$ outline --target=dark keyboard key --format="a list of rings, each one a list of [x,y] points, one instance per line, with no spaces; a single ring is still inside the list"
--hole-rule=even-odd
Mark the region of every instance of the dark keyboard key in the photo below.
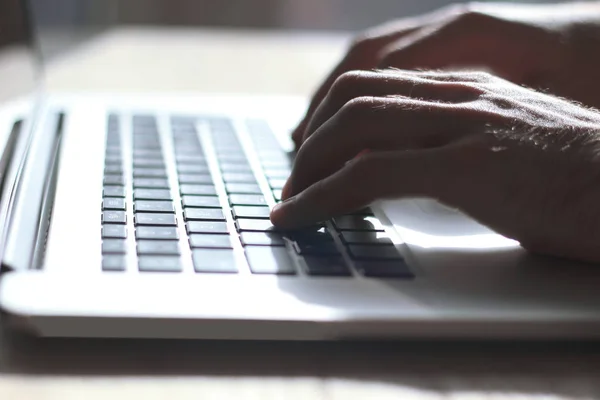
[[[177,169],[180,174],[208,174],[210,171],[207,165],[197,164],[182,164],[177,166]]]
[[[133,188],[139,188],[162,189],[169,189],[170,185],[167,179],[155,178],[135,178],[133,181]]]
[[[312,276],[350,276],[351,274],[349,269],[342,257],[321,257],[305,256],[303,262],[304,269],[307,275]]]
[[[279,233],[261,232],[242,232],[240,235],[240,240],[244,246],[252,245],[259,246],[284,246],[285,244],[284,240]]]
[[[213,183],[212,177],[209,175],[202,175],[184,174],[180,174],[178,178],[181,185],[182,184],[203,184],[212,185]]]
[[[117,164],[113,165],[106,165],[104,171],[104,173],[108,175],[111,174],[121,174],[123,173],[123,169],[121,165],[115,165]]]
[[[375,218],[369,217],[355,216],[350,215],[338,217],[334,219],[335,226],[342,231],[348,230],[349,231],[384,231],[382,224]]]
[[[105,210],[116,210],[125,211],[126,209],[126,203],[124,198],[117,198],[107,197],[103,199],[102,205],[102,209]]]
[[[252,170],[249,164],[235,164],[223,162],[221,163],[220,164],[220,170],[224,173],[232,173],[237,172],[244,173],[242,172],[248,173],[252,173]]]
[[[134,217],[135,225],[164,226],[177,226],[176,218],[174,214],[170,213],[136,213]]]
[[[124,185],[125,183],[124,177],[121,175],[105,175],[103,179],[103,183],[106,185]]]
[[[277,231],[277,229],[271,224],[270,220],[248,219],[237,219],[235,223],[238,231],[256,231],[260,232],[273,231]]]
[[[105,239],[110,238],[123,239],[127,239],[127,231],[126,226],[117,224],[109,224],[102,227],[102,238]]]
[[[190,195],[211,196],[215,196],[217,195],[215,187],[211,185],[194,185],[184,184],[180,186],[180,191],[181,195]]]
[[[316,225],[316,226],[299,230],[286,232],[284,234],[285,237],[294,242],[297,242],[305,244],[309,244],[318,243],[316,244],[331,242],[334,240],[331,234],[326,228],[321,225]]]
[[[408,267],[403,260],[396,260],[394,261],[363,261],[355,262],[356,269],[364,276],[378,278],[405,278],[409,279],[414,277]]]
[[[178,240],[179,236],[177,229],[173,227],[162,227],[144,226],[140,226],[136,228],[136,239],[167,240]]]
[[[278,189],[273,189],[272,192],[274,199],[279,202],[280,201],[282,200],[282,190]]]
[[[133,177],[136,178],[165,178],[167,177],[167,173],[165,169],[159,168],[135,168],[133,171]]]
[[[261,195],[253,195],[235,194],[231,194],[229,197],[230,204],[236,206],[236,205],[259,206],[268,206],[266,199]]]
[[[108,211],[104,211],[102,214],[102,223],[105,224],[126,224],[126,213],[123,211],[118,211],[110,210]]]
[[[109,272],[118,272],[126,270],[126,260],[125,256],[119,255],[107,255],[102,257],[102,270]]]
[[[162,159],[162,151],[158,150],[146,149],[136,149],[134,150],[133,151],[133,157],[135,158],[156,159]]]
[[[322,256],[335,256],[340,255],[340,252],[333,241],[328,242],[316,243],[310,243],[294,242],[293,246],[296,252],[301,255]]]
[[[200,221],[191,221],[186,224],[187,234],[198,233],[206,233],[225,234],[229,233],[228,225],[224,222]]]
[[[237,265],[234,253],[232,250],[224,249],[197,249],[192,251],[193,262],[196,273],[237,273],[238,271]]]
[[[175,211],[173,203],[169,201],[136,201],[134,204],[134,212],[151,212],[170,213],[174,213]]]
[[[385,232],[369,232],[347,231],[341,231],[341,237],[345,244],[353,244],[376,245],[393,245],[393,242]]]
[[[350,255],[353,259],[360,260],[402,260],[402,257],[398,251],[394,246],[379,246],[357,245],[349,245],[348,248]]]
[[[229,235],[217,234],[192,234],[189,238],[190,248],[219,248],[228,249],[232,248],[232,246]]]
[[[264,171],[267,178],[270,179],[287,179],[291,173],[291,170],[285,169],[267,169]]]
[[[225,217],[222,210],[219,208],[188,208],[184,210],[184,216],[186,221],[202,220],[209,221],[225,221]]]
[[[140,256],[138,259],[139,270],[143,272],[181,272],[182,270],[181,262],[179,256]]]
[[[102,254],[125,254],[127,250],[127,245],[125,240],[119,239],[106,239],[102,241]]]
[[[256,179],[252,173],[247,173],[237,172],[239,173],[231,172],[226,172],[222,174],[223,180],[226,183],[249,183],[256,184]]]
[[[122,165],[123,161],[121,155],[119,154],[109,154],[105,156],[105,164],[108,165]]]
[[[283,189],[284,186],[287,180],[288,179],[270,179],[269,182],[270,187],[275,190],[278,190]]]
[[[171,194],[169,190],[157,189],[135,189],[133,193],[134,200],[171,200],[172,198]]]
[[[225,183],[226,191],[232,194],[262,194],[262,190],[260,188],[257,184],[230,183]]]
[[[183,196],[182,201],[182,205],[187,208],[191,207],[200,208],[217,208],[221,207],[218,197],[208,196]]]
[[[269,219],[270,211],[269,207],[263,206],[264,207],[252,206],[233,206],[233,213],[235,218],[250,218],[265,219]]]
[[[246,256],[252,273],[257,274],[293,275],[296,271],[292,261],[287,252],[286,247],[281,247],[247,246],[245,249]]]
[[[180,251],[178,242],[173,240],[138,240],[137,243],[137,255],[180,255]]]
[[[165,166],[164,161],[160,158],[134,158],[133,160],[133,164],[134,168],[164,168]]]
[[[103,197],[125,197],[125,188],[122,186],[104,186],[103,191]]]
[[[157,138],[147,137],[149,138],[144,138],[134,137],[132,142],[134,150],[135,149],[147,149],[160,150],[162,146],[161,145],[160,140]]]

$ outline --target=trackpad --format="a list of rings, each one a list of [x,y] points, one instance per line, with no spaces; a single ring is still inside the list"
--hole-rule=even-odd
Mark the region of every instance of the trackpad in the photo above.
[[[517,242],[497,234],[491,230],[458,211],[445,206],[434,200],[428,199],[412,199],[383,201],[378,204],[387,216],[392,224],[406,244],[423,248],[439,248],[463,250],[474,249],[494,249],[520,246]]]

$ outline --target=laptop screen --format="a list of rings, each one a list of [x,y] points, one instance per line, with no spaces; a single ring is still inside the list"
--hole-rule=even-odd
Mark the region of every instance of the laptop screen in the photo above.
[[[0,0],[0,106],[7,101],[32,93],[36,85],[37,65],[37,55],[34,43],[32,30],[29,25],[28,2],[24,0]]]

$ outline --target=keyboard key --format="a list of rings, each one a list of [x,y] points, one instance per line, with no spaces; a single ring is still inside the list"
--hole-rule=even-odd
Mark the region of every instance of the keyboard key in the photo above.
[[[126,226],[117,224],[107,224],[102,227],[102,238],[104,239],[108,238],[125,239],[127,238],[127,231]]]
[[[285,244],[284,240],[279,233],[261,232],[242,232],[240,235],[240,240],[244,246],[252,245],[257,246],[284,246]]]
[[[108,165],[122,165],[123,162],[120,154],[109,154],[105,156],[105,164]]]
[[[180,259],[178,256],[156,256],[139,256],[138,261],[139,270],[143,272],[182,272],[182,267]]]
[[[162,189],[169,189],[170,185],[167,179],[155,178],[135,178],[133,181],[133,187],[137,189],[139,188]]]
[[[119,255],[107,255],[102,257],[102,270],[108,272],[118,272],[126,270],[126,260],[125,256]]]
[[[123,169],[121,165],[115,165],[106,165],[104,171],[105,174],[123,174]]]
[[[353,215],[364,216],[374,217],[374,213],[373,212],[370,208],[366,207],[365,207],[349,214],[349,215]]]
[[[134,149],[133,152],[133,157],[135,158],[156,159],[162,159],[163,155],[161,150],[143,149]]]
[[[287,169],[266,169],[264,172],[267,178],[270,179],[287,179],[291,173],[291,170]]]
[[[125,211],[126,209],[126,203],[124,198],[119,198],[107,197],[103,199],[102,205],[102,209],[105,210],[118,210]]]
[[[121,186],[125,184],[124,176],[120,175],[105,175],[103,179],[103,183],[106,185],[119,185]]]
[[[275,190],[279,190],[283,189],[284,186],[287,181],[287,179],[270,179],[269,182],[270,187]]]
[[[225,183],[226,191],[233,194],[262,194],[262,190],[260,188],[257,184],[230,183]]]
[[[349,244],[381,245],[393,245],[393,242],[385,232],[368,232],[346,231],[342,231],[340,235],[344,243]]]
[[[234,253],[232,250],[224,249],[197,249],[192,251],[193,262],[196,273],[237,273],[238,270]]]
[[[187,234],[198,233],[204,233],[225,234],[229,233],[228,225],[224,222],[200,221],[191,221],[186,224]]]
[[[202,220],[209,221],[225,221],[225,217],[222,210],[219,208],[189,208],[184,210],[184,216],[186,221]]]
[[[182,205],[187,208],[191,207],[200,208],[220,208],[221,206],[218,197],[208,196],[183,196],[182,201]]]
[[[305,256],[302,264],[307,275],[312,276],[350,276],[351,274],[349,269],[342,257],[321,257]]]
[[[135,168],[133,171],[133,177],[136,178],[167,178],[167,173],[165,169],[159,168]]]
[[[102,214],[102,223],[105,224],[126,224],[126,213],[123,211],[114,211],[110,210],[112,211],[104,211]]]
[[[335,256],[340,255],[340,252],[333,241],[329,241],[331,242],[311,243],[294,242],[293,246],[296,252],[301,255],[322,256]]]
[[[210,171],[207,165],[197,164],[181,164],[177,166],[177,169],[180,174],[208,174]]]
[[[396,260],[394,261],[363,261],[355,262],[356,269],[364,276],[378,278],[408,278],[406,279],[414,278],[414,276],[403,260]]]
[[[322,243],[332,242],[333,238],[330,232],[323,226],[318,225],[312,228],[307,228],[299,230],[287,232],[283,235],[293,242],[297,242],[305,244]]]
[[[349,245],[348,248],[351,258],[358,260],[402,260],[402,257],[398,251],[394,246],[379,246],[357,245]]]
[[[239,173],[231,172],[227,172],[222,174],[223,180],[226,183],[251,183],[256,184],[256,179],[254,175],[250,173],[246,173],[238,172]]]
[[[142,226],[138,226],[135,231],[137,239],[168,240],[178,240],[179,236],[177,229],[173,227],[164,227]]]
[[[286,247],[247,246],[245,249],[246,256],[252,273],[259,274],[294,275],[296,271],[292,261],[287,252]]]
[[[247,165],[248,163],[246,156],[243,154],[220,154],[222,155],[217,155],[217,158],[220,164],[221,163],[234,164]]]
[[[206,165],[206,159],[200,155],[180,154],[176,154],[175,158],[177,163],[180,164],[195,164]]]
[[[251,218],[264,219],[268,219],[270,214],[270,208],[265,206],[264,207],[252,206],[233,206],[233,214],[235,218]]]
[[[382,224],[375,218],[371,217],[355,216],[349,215],[335,218],[334,221],[335,226],[341,231],[376,231],[383,232],[384,228]]]
[[[192,234],[189,238],[190,248],[221,248],[228,249],[233,248],[230,239],[229,235],[217,234]]]
[[[136,213],[134,217],[135,225],[164,226],[177,226],[176,218],[174,214],[170,213]]]
[[[165,166],[164,161],[160,158],[134,158],[133,160],[133,164],[134,168],[164,168]]]
[[[169,190],[157,189],[135,189],[133,194],[134,200],[172,200],[172,196]]]
[[[180,251],[178,242],[173,240],[139,240],[137,243],[137,255],[179,255]]]
[[[125,240],[119,239],[107,239],[102,241],[102,254],[125,254],[127,250],[127,245]]]
[[[222,173],[230,173],[239,172],[252,173],[252,170],[249,164],[234,164],[225,162],[221,162],[223,163],[220,163],[220,169]]]
[[[213,183],[212,177],[209,175],[202,175],[184,174],[180,174],[178,178],[181,185],[182,184],[203,184],[212,185]]]
[[[260,195],[253,195],[235,194],[231,194],[229,197],[230,204],[235,206],[239,205],[256,206],[268,206],[267,202],[264,196]]]
[[[260,232],[273,231],[277,231],[277,229],[271,224],[270,220],[248,219],[237,219],[235,223],[238,231],[256,231]]]
[[[175,211],[173,203],[169,201],[136,201],[134,204],[134,212],[151,212],[170,213],[174,213]]]
[[[124,186],[104,186],[103,191],[103,196],[106,197],[125,197],[125,190]]]
[[[215,196],[217,195],[215,187],[211,185],[194,185],[184,184],[180,186],[180,191],[181,195],[190,195],[211,196]]]

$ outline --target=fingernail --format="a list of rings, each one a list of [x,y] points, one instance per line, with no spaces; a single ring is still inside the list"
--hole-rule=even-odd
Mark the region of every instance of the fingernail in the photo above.
[[[291,186],[289,178],[284,185],[282,189],[282,193],[281,196],[284,201],[288,199],[291,193]]]

